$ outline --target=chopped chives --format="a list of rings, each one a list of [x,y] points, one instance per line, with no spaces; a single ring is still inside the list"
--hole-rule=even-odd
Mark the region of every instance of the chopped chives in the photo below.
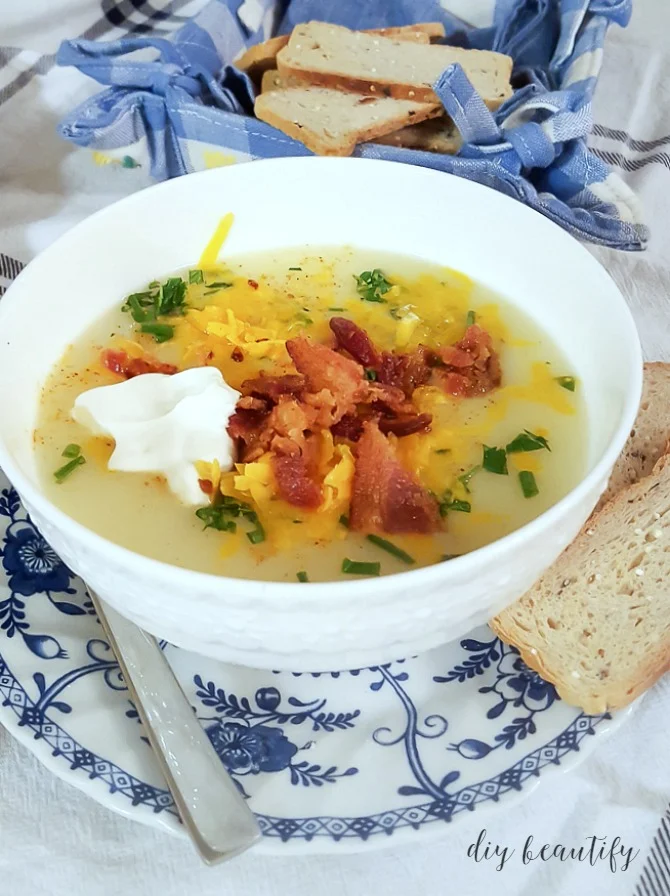
[[[495,474],[504,475],[508,475],[506,452],[504,448],[491,447],[483,445],[483,455],[482,466],[484,470]]]
[[[189,271],[188,278],[189,276],[189,284],[199,284],[204,283],[204,275],[202,270],[198,269],[194,269]]]
[[[155,319],[155,309],[152,297],[148,305],[142,298],[142,295],[150,295],[148,294],[134,294],[129,296],[124,306],[130,313],[135,322],[141,323]]]
[[[542,449],[546,449],[551,451],[549,444],[546,438],[537,435],[525,429],[524,432],[515,437],[506,447],[506,452],[510,453],[529,452]]]
[[[576,381],[575,377],[571,376],[560,376],[555,378],[556,381],[560,386],[569,391],[574,392],[576,388]]]
[[[346,528],[350,527],[349,526],[349,517],[343,514],[339,518],[339,523]]]
[[[473,310],[469,310],[466,317],[466,327],[469,327],[475,324],[476,319],[476,315]]]
[[[157,343],[161,343],[172,339],[174,335],[174,327],[170,325],[154,323],[143,323],[140,328],[142,333],[152,335]]]
[[[345,558],[342,563],[341,571],[346,574],[376,576],[380,575],[381,564],[378,562],[369,562],[355,561]]]
[[[470,493],[470,489],[469,487],[471,478],[481,469],[481,465],[477,465],[458,477],[458,481],[463,485],[467,493]]]
[[[216,282],[205,284],[208,289],[212,289],[216,290],[217,289],[228,288],[232,287],[233,283],[220,281],[221,282]]]
[[[456,499],[452,499],[448,505],[448,510],[469,513],[471,512],[471,506],[470,502],[464,500]]]
[[[62,456],[68,458],[75,458],[81,454],[81,447],[77,444],[71,443],[66,446],[62,453]]]
[[[158,294],[155,300],[156,313],[158,316],[163,315],[169,315],[177,313],[184,313],[185,309],[184,301],[186,293],[186,282],[179,277],[173,277],[167,279],[159,288]]]
[[[540,493],[533,473],[529,471],[521,471],[518,475],[520,484],[525,498],[531,498]]]
[[[346,308],[340,307],[329,307],[327,310],[331,312],[344,312]]]
[[[308,575],[306,571],[297,571],[296,576],[297,580],[302,583],[308,583],[309,581]]]
[[[230,508],[223,504],[217,505],[211,505],[197,509],[194,514],[204,523],[204,529],[211,528],[221,531],[225,531],[234,533],[238,530],[235,521],[229,518],[231,513]]]
[[[378,377],[377,373],[374,369],[370,368],[365,368],[365,376],[367,380],[372,381],[376,381]]]
[[[380,269],[375,269],[371,271],[366,271],[355,277],[358,293],[362,300],[377,303],[385,303],[387,300],[382,297],[391,289],[391,284],[385,277],[383,273]]]
[[[455,511],[469,513],[471,512],[471,504],[467,501],[453,498],[451,490],[447,490],[444,495],[443,499],[439,503],[439,511],[442,518],[446,517],[449,511]]]
[[[254,511],[246,510],[242,510],[243,514],[248,521],[252,523],[255,527],[253,530],[247,533],[247,537],[250,542],[255,545],[261,543],[265,540],[265,532],[263,527]]]
[[[86,463],[85,458],[80,454],[62,466],[54,472],[54,477],[57,483],[60,484],[79,466]]]
[[[302,271],[302,268],[300,267],[289,267],[288,270],[291,271]]]
[[[409,565],[413,564],[416,562],[414,558],[403,550],[392,543],[374,534],[366,535],[368,541],[400,560]]]

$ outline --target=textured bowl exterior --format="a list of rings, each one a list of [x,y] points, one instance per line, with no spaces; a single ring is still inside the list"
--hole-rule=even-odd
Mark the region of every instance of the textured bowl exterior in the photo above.
[[[297,671],[330,671],[367,667],[414,655],[455,639],[491,618],[528,590],[578,533],[604,489],[607,480],[603,480],[551,529],[537,529],[524,540],[523,549],[506,551],[503,558],[482,559],[475,576],[468,565],[461,574],[449,568],[455,561],[439,565],[441,573],[419,588],[411,586],[406,573],[385,578],[384,599],[361,602],[361,597],[347,598],[347,583],[342,582],[341,591],[333,601],[315,600],[311,607],[259,597],[257,601],[235,592],[235,580],[222,580],[220,587],[199,587],[196,580],[188,593],[176,594],[168,581],[158,583],[141,561],[128,566],[111,561],[106,550],[91,550],[76,542],[23,499],[35,523],[66,563],[118,611],[149,632],[187,650],[246,666]]]
[[[642,364],[639,342],[630,313],[612,281],[587,251],[552,223],[514,201],[477,184],[425,169],[365,159],[293,159],[262,162],[191,175],[146,190],[102,211],[69,232],[27,267],[0,302],[0,461],[38,527],[68,565],[118,611],[147,630],[180,647],[221,660],[262,668],[301,671],[332,671],[374,665],[416,654],[455,639],[493,616],[526,591],[573,539],[597,502],[632,425],[640,399]],[[360,245],[447,262],[511,298],[555,339],[580,378],[589,418],[589,472],[566,497],[526,526],[490,545],[454,560],[381,578],[317,584],[255,582],[207,575],[159,563],[114,545],[65,515],[42,492],[33,459],[32,434],[40,386],[66,345],[125,294],[153,277],[194,262],[224,212],[234,211],[235,225],[226,245],[229,253],[303,245]],[[278,209],[282,210],[282,227],[276,225]]]

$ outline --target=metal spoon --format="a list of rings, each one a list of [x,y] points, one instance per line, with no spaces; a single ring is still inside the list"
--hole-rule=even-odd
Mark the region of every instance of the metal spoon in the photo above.
[[[97,595],[88,588],[94,607],[112,648],[186,830],[203,861],[210,865],[233,858],[251,847],[260,837],[260,830],[253,814],[233,782],[204,732],[181,688],[154,638],[116,612]]]

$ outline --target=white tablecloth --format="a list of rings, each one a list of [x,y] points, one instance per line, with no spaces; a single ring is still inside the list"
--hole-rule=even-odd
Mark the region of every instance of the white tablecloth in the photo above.
[[[217,896],[354,896],[493,892],[498,896],[552,896],[556,894],[632,894],[661,815],[670,799],[670,764],[667,760],[670,708],[670,678],[653,689],[631,721],[575,771],[545,780],[527,800],[503,813],[477,812],[435,841],[426,842],[417,834],[416,846],[370,853],[342,857],[266,858],[251,853],[224,867],[202,868],[188,844],[115,816],[47,773],[23,747],[19,747],[0,727],[0,895],[5,896],[105,896],[112,893]],[[97,0],[4,0],[0,14],[0,254],[26,261],[82,217],[148,183],[144,171],[95,167],[89,155],[60,141],[53,128],[57,120],[72,104],[99,88],[71,71],[54,69],[52,55],[61,39],[82,34],[120,36],[103,14]],[[613,27],[608,38],[604,69],[596,99],[595,120],[606,135],[594,139],[594,146],[620,167],[643,200],[654,235],[649,250],[641,256],[594,250],[625,292],[636,318],[647,358],[670,360],[670,205],[670,60],[666,43],[670,24],[669,0],[637,0],[633,20],[626,32]],[[521,856],[524,840],[532,833],[534,852],[544,843],[579,848],[593,835],[607,839],[607,849],[615,837],[636,855],[625,872],[620,857],[613,873],[608,862],[536,861],[524,866]],[[496,870],[499,859],[476,863],[467,850],[485,826],[485,841],[515,850],[501,871]],[[103,0],[102,9],[114,9],[137,22],[146,19],[147,5],[135,0]],[[485,21],[489,0],[444,2],[470,21]],[[7,282],[0,264],[0,292]],[[201,2],[192,0],[181,13]]]

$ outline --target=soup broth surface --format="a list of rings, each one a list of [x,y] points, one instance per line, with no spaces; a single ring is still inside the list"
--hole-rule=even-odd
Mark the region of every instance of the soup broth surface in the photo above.
[[[418,411],[432,414],[432,430],[392,440],[399,459],[424,487],[450,506],[445,511],[445,532],[428,535],[384,535],[421,566],[474,550],[524,525],[562,498],[581,479],[586,461],[587,422],[578,382],[572,391],[558,380],[573,375],[553,341],[509,302],[453,270],[410,258],[363,250],[302,248],[238,257],[203,273],[202,283],[181,271],[187,285],[187,314],[173,320],[175,337],[161,343],[143,333],[120,304],[71,346],[45,384],[34,441],[41,478],[48,497],[74,519],[112,541],[152,558],[203,572],[245,578],[295,582],[299,571],[312,582],[352,578],[342,572],[343,559],[381,563],[381,575],[407,570],[409,564],[349,528],[328,510],[305,511],[288,505],[273,495],[266,463],[224,474],[221,483],[234,491],[235,476],[246,473],[248,491],[235,492],[253,505],[266,531],[265,541],[252,545],[241,522],[235,534],[206,528],[191,508],[180,503],[159,475],[108,471],[107,466],[114,442],[93,435],[70,416],[75,398],[86,389],[121,381],[100,361],[102,349],[117,348],[134,357],[144,353],[184,369],[209,364],[218,367],[233,388],[259,373],[294,372],[283,343],[301,334],[326,344],[331,338],[328,320],[334,316],[349,318],[365,329],[379,350],[409,352],[423,344],[432,347],[457,343],[473,320],[491,335],[502,369],[502,385],[485,395],[457,399],[430,385],[413,393]],[[506,474],[482,468],[486,447],[505,447],[524,432],[548,441],[548,448],[506,453]],[[382,271],[388,288],[372,302],[361,295],[356,277],[377,270]],[[87,461],[59,484],[53,474],[63,463],[63,449],[74,442]],[[518,473],[531,473],[538,493],[527,498]]]

